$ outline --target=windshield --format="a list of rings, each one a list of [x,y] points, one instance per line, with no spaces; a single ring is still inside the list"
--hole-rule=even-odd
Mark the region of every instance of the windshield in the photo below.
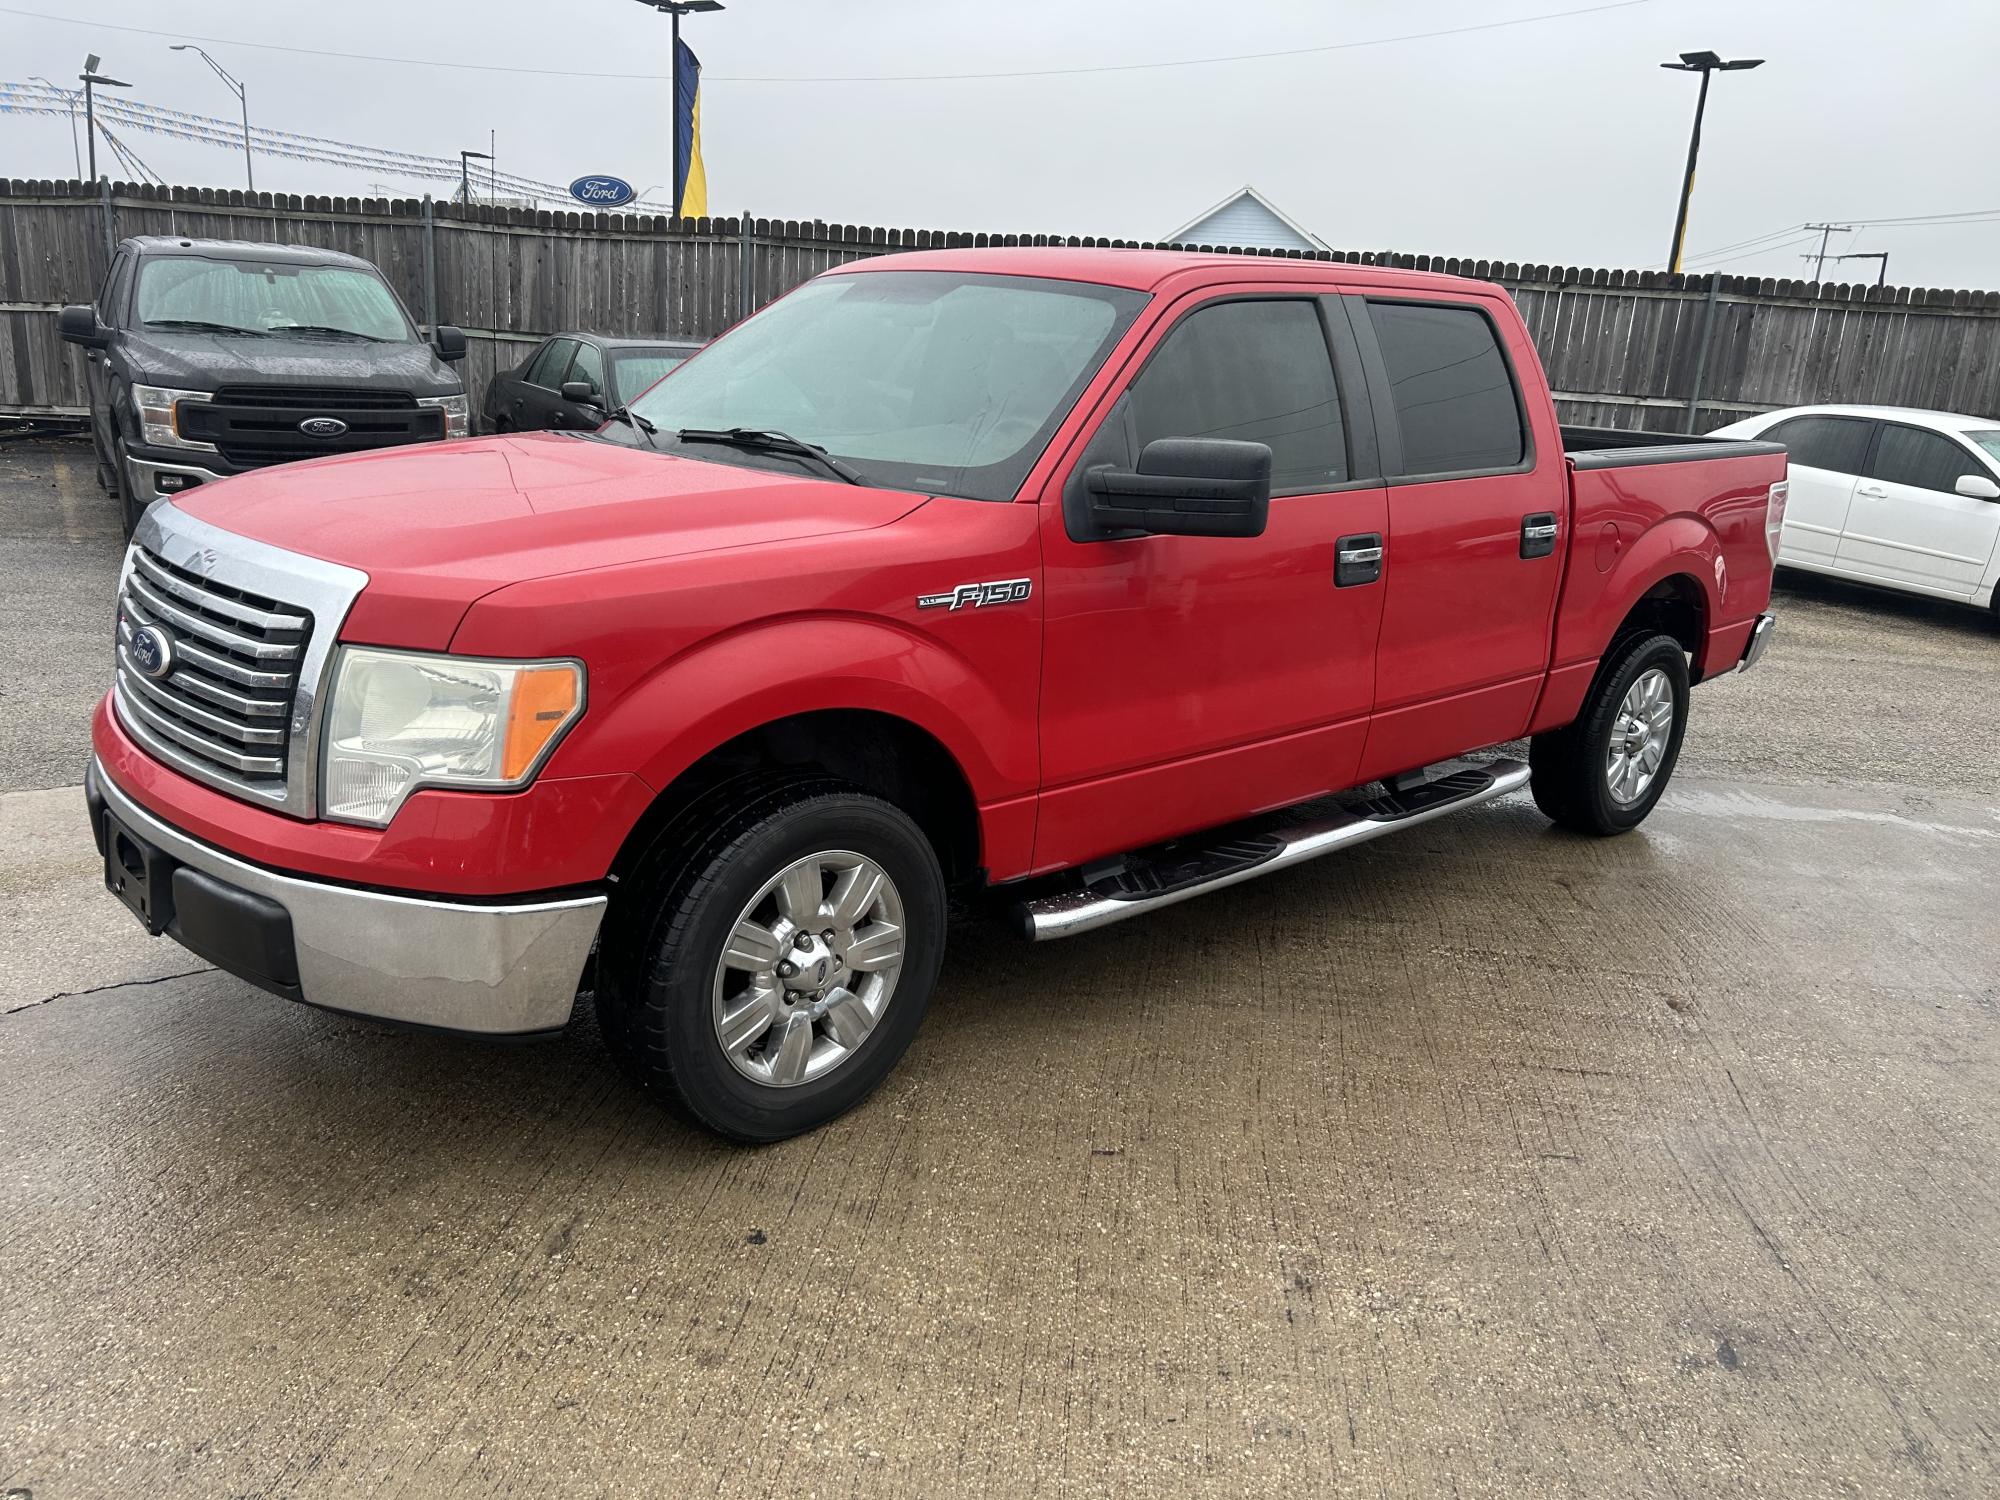
[[[629,400],[643,392],[689,357],[687,353],[665,349],[657,350],[635,349],[612,352],[613,388],[621,400]]]
[[[228,261],[202,257],[167,257],[143,261],[137,288],[137,317],[145,326],[201,325],[240,334],[266,334],[301,329],[378,341],[409,342],[414,335],[401,309],[381,279],[368,271],[343,266],[289,265],[259,261]]]
[[[885,272],[823,276],[743,323],[632,405],[658,427],[663,442],[680,429],[774,429],[824,448],[878,486],[981,499],[1011,499],[1084,384],[1146,301],[1146,294],[1082,283],[946,272]],[[685,450],[716,461],[769,464],[770,458],[706,445]]]
[[[2000,460],[2000,429],[1967,430],[1962,435],[1994,459]]]

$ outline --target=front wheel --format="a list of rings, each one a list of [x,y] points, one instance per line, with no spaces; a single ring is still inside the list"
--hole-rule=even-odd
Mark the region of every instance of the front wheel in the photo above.
[[[945,892],[940,865],[926,837],[901,809],[836,781],[783,785],[712,821],[684,844],[657,850],[636,874],[600,949],[599,1027],[622,1068],[650,1092],[712,1130],[741,1141],[774,1141],[819,1126],[855,1105],[880,1083],[910,1044],[930,999],[944,948]]]
[[[1577,720],[1562,729],[1533,737],[1530,750],[1531,790],[1538,807],[1557,824],[1580,833],[1604,836],[1625,832],[1643,821],[1662,795],[1674,769],[1685,730],[1689,696],[1689,680],[1685,654],[1674,637],[1658,634],[1623,642],[1596,680]]]

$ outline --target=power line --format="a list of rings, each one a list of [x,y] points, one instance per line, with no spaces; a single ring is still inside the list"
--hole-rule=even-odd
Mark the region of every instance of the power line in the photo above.
[[[1055,77],[1196,67],[1324,54],[1511,28],[1651,4],[1653,0],[1609,0],[1603,3],[1572,9],[1402,35],[1257,52],[1148,62],[989,72],[874,75],[783,76],[703,74],[704,82],[739,84],[812,84],[969,81]],[[355,53],[253,42],[89,21],[0,6],[0,14],[137,35],[177,39],[256,50],[369,62],[549,77],[667,82],[671,74],[595,72],[474,63],[442,59]]]
[[[1704,263],[1700,269],[1709,270],[1725,265],[1791,248],[1793,246],[1812,242],[1816,236],[1810,233],[1802,233],[1791,239],[1782,241],[1776,244],[1763,246],[1717,260],[1711,260]]]

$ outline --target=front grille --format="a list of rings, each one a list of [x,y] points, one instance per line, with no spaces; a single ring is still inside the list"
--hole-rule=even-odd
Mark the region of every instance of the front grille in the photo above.
[[[234,386],[220,388],[207,402],[182,401],[176,414],[182,437],[212,445],[235,467],[245,468],[442,438],[446,419],[441,409],[421,406],[411,392],[334,388]],[[299,423],[312,417],[332,417],[346,424],[346,430],[334,437],[314,437],[301,432]]]
[[[161,742],[219,772],[221,779],[276,797],[284,794],[293,709],[302,661],[314,622],[304,609],[206,579],[144,548],[136,548],[118,603],[116,677],[127,725],[142,741]],[[149,626],[167,638],[170,654],[165,674],[153,678],[142,670],[132,644],[138,631]]]

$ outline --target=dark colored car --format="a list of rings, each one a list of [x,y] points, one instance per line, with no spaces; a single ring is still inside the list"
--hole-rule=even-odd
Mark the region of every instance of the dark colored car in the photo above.
[[[356,257],[313,247],[143,236],[119,244],[94,305],[67,306],[59,316],[61,337],[86,349],[90,418],[100,485],[121,503],[128,535],[155,498],[273,463],[468,434],[468,405],[462,382],[449,364],[464,357],[466,340],[460,329],[441,325],[426,343],[376,266]]]
[[[628,403],[702,347],[700,341],[617,337],[572,332],[554,335],[540,343],[520,365],[497,373],[487,387],[484,404],[485,427],[492,432],[550,429],[593,430],[604,422],[606,413]]]

